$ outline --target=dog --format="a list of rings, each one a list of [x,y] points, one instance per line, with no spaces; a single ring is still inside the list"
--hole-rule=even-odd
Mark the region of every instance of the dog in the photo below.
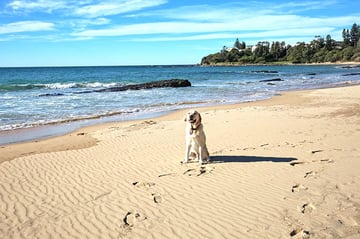
[[[186,115],[185,119],[186,123],[186,141],[185,156],[184,163],[188,163],[189,159],[198,159],[200,165],[202,165],[204,161],[209,162],[210,160],[210,156],[207,147],[206,142],[206,138],[205,133],[203,128],[202,119],[200,113],[195,110],[190,110]]]

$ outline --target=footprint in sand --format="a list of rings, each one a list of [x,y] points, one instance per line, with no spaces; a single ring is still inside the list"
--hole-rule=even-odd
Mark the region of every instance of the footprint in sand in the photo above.
[[[293,237],[297,236],[297,238],[307,239],[310,238],[310,232],[299,228],[298,228],[296,229],[295,229],[290,232],[290,236]]]
[[[147,219],[148,218],[144,216],[138,212],[134,211],[130,211],[129,210],[123,219],[123,225],[126,227],[133,227],[136,223],[141,222]]]
[[[139,188],[146,188],[144,189],[148,190],[152,187],[155,186],[155,183],[149,182],[139,182],[137,181],[132,183],[133,185]],[[163,202],[163,199],[161,195],[157,193],[151,193],[152,198],[153,196],[153,201],[158,204],[159,203]]]
[[[307,213],[311,213],[315,208],[315,206],[311,203],[306,203],[302,205],[299,209],[300,212],[304,214]]]
[[[157,122],[152,120],[150,120],[142,122],[142,124],[147,125],[153,125],[157,124]]]
[[[175,173],[166,173],[164,174],[158,175],[158,177],[172,176],[175,176],[177,174]]]
[[[310,152],[313,154],[319,153],[325,151],[323,150],[314,150]]]
[[[197,170],[195,169],[187,169],[183,174],[185,175],[192,176],[192,172]]]
[[[154,193],[152,194],[153,198],[153,201],[158,204],[158,203],[162,203],[163,201],[163,199],[161,195],[156,193]]]
[[[199,173],[196,175],[199,176],[204,174],[208,174],[211,173],[214,168],[206,166],[202,166],[201,168],[200,166]]]
[[[322,163],[334,163],[334,160],[330,159],[323,159],[319,161]]]
[[[290,162],[290,165],[293,166],[301,164],[305,164],[305,162],[297,161],[293,161],[295,162]]]
[[[158,123],[155,121],[150,120],[148,121],[144,121],[141,123],[130,125],[130,129],[134,130],[138,130],[144,128],[144,127],[154,125]]]
[[[292,186],[292,192],[298,192],[302,190],[307,190],[308,188],[301,184],[296,184]]]
[[[156,183],[148,182],[141,182],[135,181],[137,182],[134,182],[131,184],[139,188],[144,188],[148,189],[156,185],[154,184]]]
[[[205,166],[201,166],[200,168],[196,169],[192,168],[187,170],[183,173],[184,175],[193,176],[200,176],[205,174],[209,174],[212,173],[213,169],[214,169],[213,167]]]
[[[305,173],[304,178],[307,178],[311,176],[314,176],[318,173],[313,171],[309,171]]]

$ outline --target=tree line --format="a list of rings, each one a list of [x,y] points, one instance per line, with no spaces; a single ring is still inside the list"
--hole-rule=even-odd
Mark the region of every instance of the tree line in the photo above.
[[[287,44],[283,41],[281,42],[277,41],[271,43],[267,41],[258,42],[255,46],[247,46],[244,41],[240,42],[237,38],[232,48],[224,46],[220,52],[203,57],[201,61],[201,65],[244,64],[255,64],[278,63],[292,63],[296,64],[303,63],[315,63],[334,62],[355,61],[360,62],[360,26],[354,23],[350,29],[343,29],[342,34],[343,41],[335,41],[329,34],[324,38],[320,36],[315,36],[311,43],[299,42],[293,46]]]

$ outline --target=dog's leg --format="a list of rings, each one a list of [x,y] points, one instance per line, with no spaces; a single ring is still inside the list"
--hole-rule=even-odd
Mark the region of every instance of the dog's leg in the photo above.
[[[202,148],[200,145],[198,149],[199,149],[198,157],[199,163],[199,165],[202,165],[203,161],[202,163]]]
[[[191,146],[191,145],[188,141],[186,144],[185,150],[185,154],[184,163],[188,163],[190,150]]]
[[[207,164],[208,163],[210,162],[210,156],[207,148],[206,145],[204,149],[205,151]]]

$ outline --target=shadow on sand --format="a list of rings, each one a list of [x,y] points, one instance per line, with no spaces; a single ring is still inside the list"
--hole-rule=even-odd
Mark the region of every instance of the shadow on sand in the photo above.
[[[235,162],[240,163],[259,162],[270,162],[287,163],[298,159],[295,158],[291,158],[289,157],[284,158],[280,157],[271,157],[253,156],[211,156],[211,163],[230,163]]]

